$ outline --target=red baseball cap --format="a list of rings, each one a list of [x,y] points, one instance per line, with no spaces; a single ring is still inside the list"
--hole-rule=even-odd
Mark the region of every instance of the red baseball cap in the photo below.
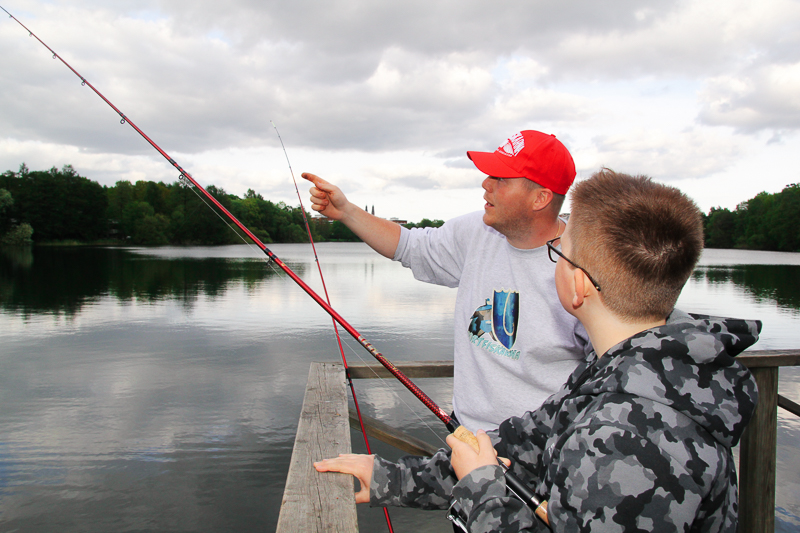
[[[576,175],[576,171],[573,159],[566,147],[553,135],[531,130],[524,130],[511,137],[494,152],[484,152],[468,151],[467,155],[481,172],[493,177],[502,178],[527,178],[561,195],[566,194]]]

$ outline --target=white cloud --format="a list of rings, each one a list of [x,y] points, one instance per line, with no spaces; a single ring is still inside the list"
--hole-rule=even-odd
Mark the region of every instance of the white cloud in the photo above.
[[[604,166],[629,173],[644,174],[663,181],[669,181],[707,176],[726,170],[746,149],[743,141],[737,138],[698,129],[691,129],[677,133],[655,129],[643,129],[629,132],[623,135],[599,136],[594,141],[596,149],[594,167]]]
[[[765,66],[756,70],[746,77],[725,76],[709,79],[701,95],[702,106],[699,116],[700,120],[708,124],[731,126],[743,132],[753,132],[764,129],[793,130],[800,128],[800,62],[789,65],[779,64]]]

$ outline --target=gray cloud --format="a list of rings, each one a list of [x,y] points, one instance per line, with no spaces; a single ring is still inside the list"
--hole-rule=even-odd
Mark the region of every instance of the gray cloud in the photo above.
[[[638,2],[627,0],[601,6],[590,0],[559,7],[549,2],[514,2],[500,6],[481,2],[405,3],[343,2],[257,2],[244,0],[225,4],[202,1],[119,3],[113,9],[99,2],[56,3],[46,9],[47,16],[58,17],[58,27],[43,14],[26,23],[136,123],[169,149],[191,152],[229,146],[246,146],[273,142],[268,120],[274,119],[303,132],[303,145],[328,149],[451,148],[447,141],[462,143],[485,138],[485,130],[471,125],[494,110],[493,103],[510,101],[491,74],[500,57],[528,53],[545,60],[566,37],[577,32],[630,31],[652,22],[637,20]],[[93,112],[101,104],[78,90],[69,72],[45,61],[47,52],[4,24],[2,38],[20,54],[3,64],[3,100],[14,104],[0,124],[10,136],[77,145],[90,152],[144,153],[148,146],[131,142],[129,134],[105,125],[107,114]],[[569,120],[572,110],[568,102],[545,109],[506,107],[517,115],[499,117],[498,133],[509,122],[521,122],[528,118]],[[664,3],[660,9],[669,12],[675,3]]]
[[[457,2],[276,1],[236,0],[225,3],[195,0],[101,2],[97,0],[29,4],[30,14],[14,13],[67,60],[166,151],[189,155],[215,150],[275,147],[279,145],[269,120],[274,120],[295,149],[372,152],[413,150],[440,158],[444,170],[472,170],[464,150],[492,150],[513,131],[529,128],[555,132],[567,145],[592,153],[598,162],[673,176],[699,176],[725,167],[743,151],[739,143],[695,132],[690,137],[700,150],[674,135],[604,130],[616,124],[613,87],[648,79],[654,107],[679,87],[698,87],[695,115],[699,125],[731,126],[746,134],[772,128],[774,139],[787,138],[800,122],[798,81],[797,2],[772,0],[769,9],[740,0],[732,0],[724,11],[717,2],[676,0],[644,4],[635,0],[549,2],[544,0],[491,3],[469,0]],[[119,121],[113,111],[8,18],[0,24],[0,98],[4,105],[0,126],[6,138],[77,147],[82,154],[152,155],[152,149]],[[420,189],[457,187],[468,178],[422,176],[423,169],[397,170],[393,182]]]

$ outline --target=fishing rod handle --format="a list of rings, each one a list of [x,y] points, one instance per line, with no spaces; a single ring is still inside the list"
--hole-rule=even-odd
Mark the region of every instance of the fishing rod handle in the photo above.
[[[498,458],[498,462],[504,472],[507,487],[510,491],[532,509],[536,515],[545,525],[550,526],[547,511],[547,501],[540,502],[536,494],[513,473],[505,463]],[[477,438],[472,432],[463,426],[458,426],[452,433],[457,439],[470,445],[477,454],[480,448]]]
[[[525,484],[502,462],[498,461],[503,469],[508,489],[513,493],[521,500],[533,510],[535,514],[545,525],[550,526],[547,510],[547,501],[540,501],[534,492]]]
[[[475,452],[479,454],[480,447],[476,436],[469,430],[462,425],[459,425],[452,433],[457,439],[470,445]]]

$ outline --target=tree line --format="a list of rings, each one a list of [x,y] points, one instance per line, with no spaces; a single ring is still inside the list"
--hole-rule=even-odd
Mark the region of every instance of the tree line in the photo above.
[[[23,162],[17,172],[9,171],[0,174],[0,244],[16,244],[73,241],[83,243],[105,243],[147,245],[212,245],[241,243],[241,237],[229,228],[192,188],[177,181],[170,184],[148,181],[119,181],[113,186],[104,186],[78,174],[71,165],[42,171],[30,171]],[[714,207],[704,217],[705,245],[709,248],[724,248],[800,252],[800,184],[791,184],[778,193],[761,193],[732,209]],[[301,208],[269,201],[251,189],[241,198],[213,185],[206,189],[264,243],[308,242]],[[341,222],[315,218],[306,213],[314,241],[358,242],[359,238]],[[417,224],[409,223],[405,227],[439,227],[444,221],[425,218]]]
[[[725,208],[712,208],[704,218],[705,236],[705,246],[711,248],[732,248],[775,251],[800,252],[800,184],[790,184],[778,193],[760,193],[753,198],[741,203],[733,210]]]
[[[82,243],[115,243],[145,245],[213,245],[242,243],[241,237],[224,223],[216,212],[205,203],[192,187],[177,181],[171,184],[148,181],[119,181],[113,186],[104,186],[78,174],[71,165],[42,171],[31,171],[23,163],[17,172],[7,171],[0,175],[0,242],[14,244],[75,241]],[[205,189],[264,243],[309,242],[301,208],[267,200],[251,189],[241,198],[211,184]],[[313,239],[317,241],[359,242],[359,238],[341,222],[313,218],[306,213]],[[443,221],[423,219],[420,223],[406,226],[439,226]]]

